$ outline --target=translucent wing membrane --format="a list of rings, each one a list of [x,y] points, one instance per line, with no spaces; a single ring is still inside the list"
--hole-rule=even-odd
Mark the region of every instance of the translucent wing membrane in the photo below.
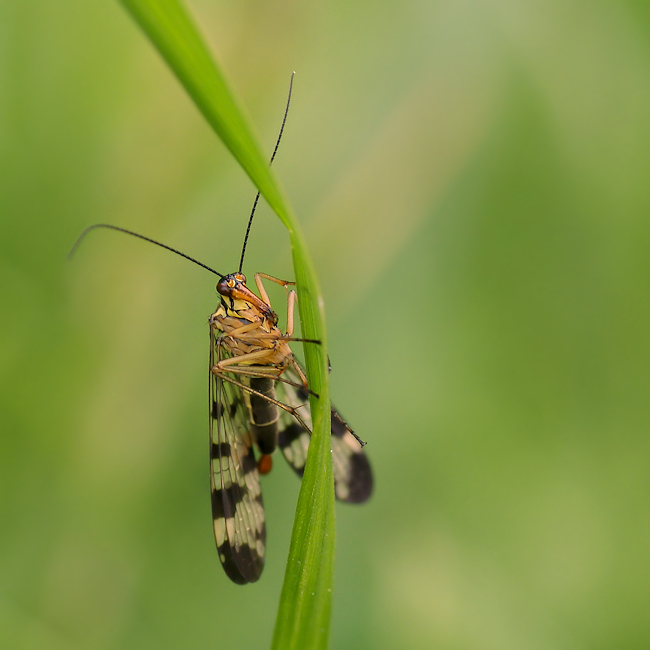
[[[335,494],[337,499],[351,503],[361,503],[367,500],[372,492],[373,483],[371,469],[366,454],[336,411],[332,409],[331,429],[333,434],[331,440]],[[310,433],[303,428],[291,414],[282,411],[278,444],[288,462],[301,477],[304,472],[310,438]],[[276,384],[276,392],[278,400],[295,409],[311,430],[312,423],[307,390],[278,380]],[[294,384],[300,384],[300,379],[295,371],[291,368],[284,372],[283,377]]]
[[[247,409],[241,388],[210,372],[210,459],[211,495],[215,537],[219,556],[227,575],[238,584],[254,582],[259,578],[263,569],[266,537],[265,520],[259,476],[248,419]],[[210,368],[218,360],[229,357],[229,353],[216,336],[211,332]],[[240,376],[230,375],[234,379],[241,381]]]

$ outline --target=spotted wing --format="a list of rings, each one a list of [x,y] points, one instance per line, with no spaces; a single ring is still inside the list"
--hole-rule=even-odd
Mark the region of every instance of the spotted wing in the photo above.
[[[210,458],[211,496],[215,538],[220,560],[228,577],[236,583],[243,584],[257,581],[263,569],[265,549],[265,518],[258,470],[255,457],[247,410],[241,387],[210,372]],[[210,367],[214,366],[215,362],[230,356],[227,348],[215,333],[211,331]],[[225,376],[240,382],[239,376],[230,373]]]
[[[372,493],[373,483],[372,473],[368,459],[362,448],[336,411],[332,409],[331,427],[332,435],[331,439],[334,481],[336,498],[351,503],[361,503],[367,500]],[[305,430],[293,416],[285,411],[281,411],[281,418],[278,444],[288,462],[301,477],[304,472],[310,438],[310,431]],[[279,400],[294,408],[308,427],[312,429],[312,421],[309,404],[309,396],[306,390],[281,381],[276,381],[276,393]],[[300,386],[301,381],[296,372],[290,368],[283,373],[283,378]]]

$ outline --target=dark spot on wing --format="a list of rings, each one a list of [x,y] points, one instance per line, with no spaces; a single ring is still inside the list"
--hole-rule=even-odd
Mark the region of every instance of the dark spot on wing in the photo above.
[[[254,471],[257,471],[257,463],[253,451],[249,449],[249,453],[244,456],[241,460],[242,468],[244,474],[248,474]]]
[[[299,436],[303,434],[305,430],[297,422],[293,421],[278,434],[278,444],[281,449],[285,448],[291,445]]]
[[[365,454],[361,453],[354,453],[349,457],[350,469],[350,473],[348,479],[349,494],[345,501],[351,503],[361,503],[367,500],[371,495],[373,488],[373,481],[372,474],[369,462]]]
[[[227,488],[216,487],[212,492],[212,510],[214,519],[223,518],[227,519],[234,517],[237,504],[242,501],[244,495],[242,489],[237,485],[234,484]]]
[[[229,443],[225,442],[221,442],[219,443],[212,443],[211,448],[211,458],[220,458],[231,457],[231,447]],[[257,469],[256,459],[252,450],[248,449],[246,454],[240,458],[242,469],[244,474],[247,474]]]
[[[213,443],[211,450],[211,458],[217,458],[230,457],[231,453],[230,444],[226,442],[221,442],[219,443]]]
[[[216,420],[220,419],[223,415],[224,411],[223,407],[224,403],[217,400],[213,400],[211,408],[211,414],[212,418]],[[237,409],[241,401],[237,398],[232,400],[228,405],[228,413],[231,419],[233,419],[237,411]]]
[[[232,547],[227,540],[222,545],[217,547],[220,558],[224,569],[229,578],[237,584],[244,584],[254,582],[258,580],[262,572],[264,564],[264,558],[247,544],[243,544],[237,548]],[[265,537],[265,531],[263,531],[263,537]]]

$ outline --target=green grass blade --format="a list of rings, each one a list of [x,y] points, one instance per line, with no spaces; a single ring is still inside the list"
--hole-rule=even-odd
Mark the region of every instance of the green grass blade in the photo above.
[[[273,640],[273,648],[325,648],[328,642],[331,601],[334,543],[334,497],[330,445],[330,413],[327,369],[326,339],[321,294],[305,244],[295,218],[269,167],[267,160],[247,120],[184,7],[178,0],[120,0],[158,50],[215,131],[255,184],[289,231],[299,299],[299,310],[304,337],[321,340],[322,345],[307,345],[305,351],[307,370],[311,388],[320,395],[319,399],[310,398],[314,427],[308,460],[299,497],[289,556]]]

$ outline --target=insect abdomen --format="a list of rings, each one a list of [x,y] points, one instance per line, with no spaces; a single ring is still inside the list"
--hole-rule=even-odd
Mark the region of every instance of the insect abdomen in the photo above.
[[[252,431],[257,441],[261,454],[272,454],[277,445],[279,413],[278,408],[274,402],[276,398],[275,391],[275,380],[268,378],[252,377],[250,381],[250,388],[260,394],[250,393],[250,419]]]

